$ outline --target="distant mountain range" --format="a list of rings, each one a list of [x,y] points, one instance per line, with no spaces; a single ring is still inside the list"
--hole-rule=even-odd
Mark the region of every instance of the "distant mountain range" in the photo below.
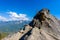
[[[19,31],[22,27],[23,29],[24,25],[29,23],[31,21],[10,21],[6,22],[0,21],[0,32],[8,32],[9,34],[9,32],[13,33]]]

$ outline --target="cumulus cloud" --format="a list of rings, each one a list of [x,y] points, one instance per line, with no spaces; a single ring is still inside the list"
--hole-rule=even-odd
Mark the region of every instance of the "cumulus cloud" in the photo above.
[[[22,13],[18,14],[15,12],[10,12],[12,11],[8,12],[7,11],[9,18],[6,18],[2,16],[0,16],[0,20],[5,21],[10,21],[21,20],[25,21],[26,19],[28,22],[29,19],[26,14],[20,14]]]
[[[29,20],[29,19],[26,14],[20,14],[22,13],[18,14],[15,12],[8,12],[11,19],[14,20]]]
[[[5,17],[1,16],[0,17],[0,21],[8,21]]]
[[[19,17],[17,13],[13,12],[6,12],[8,13],[10,17]]]

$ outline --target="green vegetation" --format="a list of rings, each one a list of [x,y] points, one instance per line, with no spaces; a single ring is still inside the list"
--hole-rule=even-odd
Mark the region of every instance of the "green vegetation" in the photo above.
[[[0,40],[5,37],[8,36],[8,33],[0,33]]]

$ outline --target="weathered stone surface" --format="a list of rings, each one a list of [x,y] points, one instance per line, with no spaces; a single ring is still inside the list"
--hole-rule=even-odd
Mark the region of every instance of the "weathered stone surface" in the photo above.
[[[49,12],[49,10],[46,9],[43,9],[36,14],[33,20],[35,19],[35,21],[32,21],[30,24],[33,23],[35,25],[31,25],[32,27],[37,27],[38,28],[40,27],[40,29],[42,29],[42,30],[40,30],[41,32],[40,32],[41,34],[38,34],[38,31],[36,31],[35,33],[37,33],[36,35],[40,35],[40,37],[35,37],[35,36],[33,36],[33,32],[30,37],[31,38],[31,40],[33,40],[33,38],[31,38],[32,36],[34,37],[35,39],[34,40],[36,39],[37,40],[39,39],[39,40],[60,40],[60,24],[59,24],[59,20],[57,20],[58,19],[51,15]],[[40,25],[38,25],[38,23],[40,23]],[[37,22],[37,20],[40,20]],[[38,38],[38,39],[35,38]],[[34,23],[35,22],[35,24]],[[36,24],[37,23],[37,25]],[[38,27],[37,26],[38,25]],[[33,31],[34,32],[34,31]],[[40,38],[40,39],[39,38]],[[30,40],[30,39],[29,40]]]

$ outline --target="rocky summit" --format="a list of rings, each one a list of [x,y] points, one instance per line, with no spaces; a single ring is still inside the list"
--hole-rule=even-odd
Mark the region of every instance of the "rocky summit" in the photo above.
[[[42,9],[34,16],[32,21],[27,25],[25,25],[24,29],[19,31],[19,32],[16,33],[11,36],[9,36],[1,40],[60,40],[60,24],[58,19],[57,18],[56,19],[54,15],[53,17],[50,13],[50,10],[49,10],[45,8],[43,9]]]

